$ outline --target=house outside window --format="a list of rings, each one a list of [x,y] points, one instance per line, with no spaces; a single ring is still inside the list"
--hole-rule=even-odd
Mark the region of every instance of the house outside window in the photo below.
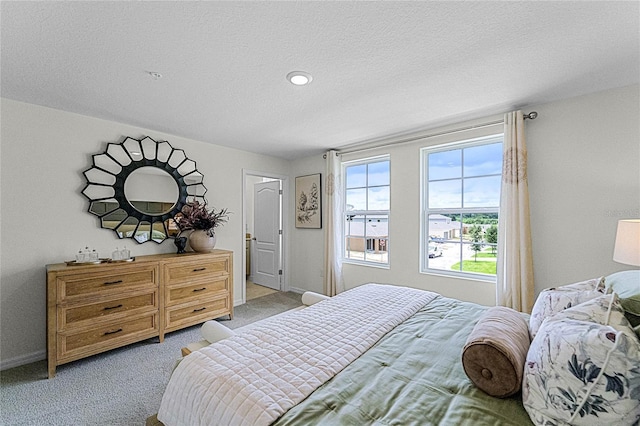
[[[497,234],[502,168],[502,135],[495,135],[441,146],[422,148],[422,179],[423,185],[421,246],[421,272],[468,277],[485,280],[495,280],[497,252]]]
[[[345,185],[344,210],[345,214],[343,230],[344,234],[344,261],[350,263],[356,263],[379,266],[389,266],[389,225],[390,203],[390,161],[388,156],[343,163],[343,173]]]

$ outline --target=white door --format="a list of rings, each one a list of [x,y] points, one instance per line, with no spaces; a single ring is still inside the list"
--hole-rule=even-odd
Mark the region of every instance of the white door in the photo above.
[[[273,289],[280,290],[279,268],[280,262],[280,181],[275,181],[254,184],[254,206],[255,266],[253,277],[253,282]]]

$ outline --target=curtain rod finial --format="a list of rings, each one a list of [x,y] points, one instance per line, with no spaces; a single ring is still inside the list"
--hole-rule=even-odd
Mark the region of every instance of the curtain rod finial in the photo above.
[[[532,120],[537,118],[538,114],[536,111],[533,111],[527,114],[524,114],[524,119],[532,119]]]

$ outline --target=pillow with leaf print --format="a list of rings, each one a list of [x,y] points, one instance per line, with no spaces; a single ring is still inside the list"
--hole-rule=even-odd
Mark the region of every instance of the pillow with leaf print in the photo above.
[[[629,330],[630,325],[625,316],[625,312],[617,294],[615,292],[609,294],[600,296],[583,303],[561,311],[553,315],[550,320],[570,319],[596,323],[603,325],[610,325],[617,329]]]
[[[610,315],[605,313],[605,319],[609,318],[610,325],[570,318],[573,315],[580,318],[589,310],[596,312],[595,316],[602,319],[602,307],[608,306],[605,299],[589,302],[586,310],[584,306],[566,310],[544,321],[530,347],[527,357],[523,379],[523,404],[531,419],[536,425],[557,424],[586,425],[601,424],[634,425],[640,421],[640,342],[621,312],[620,306],[613,296],[609,298],[611,309]]]
[[[605,291],[606,285],[605,276],[596,278],[590,279],[583,281],[565,285],[560,286],[550,289],[565,290],[571,290],[598,291],[602,293],[606,292]]]
[[[546,289],[541,292],[538,296],[532,310],[529,323],[529,331],[532,339],[534,338],[543,321],[554,314],[563,310],[580,304],[592,299],[602,296],[605,292],[604,278],[600,277],[572,284]]]

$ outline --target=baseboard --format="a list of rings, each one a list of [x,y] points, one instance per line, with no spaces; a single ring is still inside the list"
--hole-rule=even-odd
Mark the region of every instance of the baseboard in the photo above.
[[[46,359],[46,351],[43,350],[24,355],[5,360],[0,361],[0,371],[2,371],[17,367]]]

